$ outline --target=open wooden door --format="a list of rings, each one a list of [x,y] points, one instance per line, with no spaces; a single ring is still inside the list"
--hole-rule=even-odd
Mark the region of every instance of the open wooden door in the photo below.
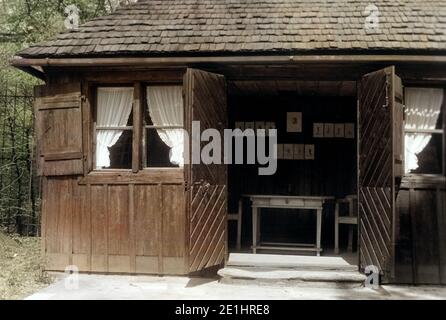
[[[226,233],[227,225],[227,166],[223,164],[214,164],[208,165],[201,163],[192,163],[193,158],[192,149],[194,149],[195,158],[199,150],[190,143],[189,150],[190,165],[186,165],[185,170],[187,190],[187,200],[188,240],[188,249],[189,253],[188,268],[190,273],[198,272],[221,265],[225,262],[227,247]],[[185,110],[185,118],[186,128],[192,139],[192,123],[195,121],[200,123],[201,132],[207,129],[218,129],[223,138],[223,131],[227,126],[227,105],[226,82],[223,76],[195,69],[188,69],[184,78]],[[201,147],[207,143],[201,143]]]
[[[403,165],[403,96],[401,79],[395,75],[395,67],[389,67],[363,76],[359,84],[358,136],[359,150],[358,164],[359,172],[358,190],[359,216],[359,243],[360,265],[362,270],[371,265],[378,267],[385,281],[393,277],[394,270],[396,221],[395,216],[395,203],[398,183],[402,175]]]

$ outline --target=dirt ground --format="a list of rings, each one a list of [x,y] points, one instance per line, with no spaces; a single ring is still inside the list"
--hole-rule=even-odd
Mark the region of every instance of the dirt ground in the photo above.
[[[21,299],[49,285],[53,281],[42,269],[43,261],[40,254],[40,238],[29,238],[23,237],[7,236],[0,231],[0,300],[4,300]]]

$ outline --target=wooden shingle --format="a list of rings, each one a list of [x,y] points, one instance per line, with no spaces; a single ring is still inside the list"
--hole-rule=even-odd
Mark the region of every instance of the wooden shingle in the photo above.
[[[149,56],[173,54],[214,54],[255,53],[264,54],[270,51],[276,53],[343,50],[360,51],[368,50],[405,51],[415,50],[432,51],[446,51],[446,0],[408,0],[395,2],[391,0],[377,0],[372,3],[378,8],[379,25],[377,29],[367,30],[365,26],[367,15],[365,9],[371,2],[367,0],[258,0],[254,1],[242,0],[141,0],[136,3],[121,7],[111,15],[97,18],[84,24],[77,31],[70,31],[59,35],[52,41],[35,44],[19,53],[23,57],[60,57],[117,56],[134,55]]]

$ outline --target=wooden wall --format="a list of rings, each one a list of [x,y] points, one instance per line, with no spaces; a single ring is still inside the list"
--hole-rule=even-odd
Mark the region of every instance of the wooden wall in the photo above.
[[[446,179],[442,177],[431,179],[410,178],[406,176],[397,197],[397,218],[399,222],[399,228],[396,232],[396,266],[394,282],[412,284],[446,284]]]
[[[118,179],[113,183],[85,184],[79,179],[74,177],[44,178],[42,211],[43,217],[43,249],[46,254],[48,270],[63,270],[69,265],[74,265],[84,272],[136,273],[141,274],[185,274],[185,235],[184,184],[120,184]]]

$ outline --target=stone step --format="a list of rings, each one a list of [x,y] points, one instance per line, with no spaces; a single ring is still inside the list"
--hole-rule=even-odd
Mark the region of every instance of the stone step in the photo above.
[[[277,270],[286,269],[290,269],[294,271],[345,271],[358,272],[358,266],[350,263],[341,257],[323,257],[307,256],[285,255],[263,254],[231,254],[226,267],[244,267],[265,268]]]
[[[300,270],[280,268],[252,267],[232,267],[228,266],[218,271],[222,283],[231,284],[254,283],[259,284],[263,283],[267,284],[282,285],[307,284],[311,286],[344,287],[358,287],[362,286],[366,278],[365,276],[357,271],[310,270]]]

